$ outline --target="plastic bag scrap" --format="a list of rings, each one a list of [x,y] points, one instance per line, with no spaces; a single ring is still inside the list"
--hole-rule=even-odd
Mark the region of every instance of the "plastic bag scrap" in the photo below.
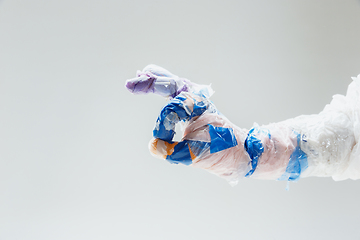
[[[256,124],[249,130],[237,127],[218,111],[215,106],[209,99],[213,92],[210,86],[195,84],[188,80],[177,76],[162,68],[155,65],[149,65],[142,71],[138,71],[136,77],[127,81],[126,86],[131,93],[138,94],[154,93],[170,99],[160,112],[153,131],[153,138],[149,145],[150,152],[155,156],[175,164],[182,164],[204,169],[228,180],[234,186],[242,177],[288,181],[297,181],[302,177],[316,176],[323,177],[330,176],[335,180],[360,179],[360,147],[359,143],[360,135],[360,74],[349,86],[346,96],[340,95],[335,95],[331,103],[326,106],[322,112],[312,115],[304,115],[277,123],[261,126]],[[181,141],[173,141],[175,133],[175,126],[179,123],[183,124],[184,132]]]
[[[153,93],[165,97],[172,99],[178,95],[182,92],[195,92],[203,94],[207,97],[210,97],[213,93],[213,92],[210,86],[199,85],[191,82],[185,78],[181,78],[158,66],[152,64],[147,66],[141,71],[137,71],[136,77],[132,79],[126,80],[126,88],[131,92],[135,94],[144,94]]]

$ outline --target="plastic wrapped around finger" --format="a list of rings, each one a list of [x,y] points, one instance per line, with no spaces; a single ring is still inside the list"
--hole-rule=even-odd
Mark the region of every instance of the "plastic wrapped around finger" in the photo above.
[[[135,78],[127,80],[125,86],[131,93],[136,94],[144,94],[153,93],[161,96],[170,98],[170,99],[174,98],[182,92],[194,92],[201,93],[209,97],[213,94],[213,92],[210,86],[201,85],[191,82],[185,78],[181,78],[158,66],[152,64],[145,67],[142,71],[138,71]]]

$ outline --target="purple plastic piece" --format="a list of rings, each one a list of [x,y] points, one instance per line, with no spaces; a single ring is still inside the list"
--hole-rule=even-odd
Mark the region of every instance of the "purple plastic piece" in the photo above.
[[[137,77],[132,79],[127,80],[125,87],[133,94],[143,94],[152,93],[160,95],[165,97],[169,97],[174,98],[182,92],[186,92],[190,90],[188,85],[192,84],[186,79],[180,78],[176,76],[171,74],[167,75],[162,74],[159,76],[149,71],[142,71],[144,72],[137,71]]]
[[[148,72],[148,73],[145,74],[145,73],[138,74],[138,76],[136,78],[128,80],[126,83],[126,88],[131,92],[135,94],[139,94],[143,93],[145,94],[151,92],[149,93],[153,93],[154,91],[154,81],[156,80],[156,76],[155,78],[152,73]]]

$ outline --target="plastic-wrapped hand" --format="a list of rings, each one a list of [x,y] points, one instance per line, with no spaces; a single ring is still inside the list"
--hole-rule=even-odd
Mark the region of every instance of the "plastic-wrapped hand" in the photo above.
[[[338,96],[319,115],[303,116],[260,127],[256,124],[249,130],[239,128],[218,112],[214,105],[209,99],[212,93],[210,86],[199,85],[177,76],[155,65],[149,65],[142,72],[138,72],[136,78],[127,81],[126,87],[133,93],[154,93],[172,99],[160,112],[149,147],[152,154],[175,164],[179,163],[205,169],[226,179],[231,183],[236,183],[242,176],[263,179],[297,181],[300,177],[313,176],[332,176],[336,181],[348,178],[356,179],[360,178],[360,161],[356,154],[360,152],[355,135],[360,136],[360,128],[358,128],[359,133],[354,133],[354,126],[358,126],[353,118],[360,115],[359,85],[354,82],[350,84],[347,96]],[[175,126],[179,123],[183,124],[184,132],[181,141],[173,141],[175,133]]]
[[[153,133],[154,138],[150,143],[150,150],[156,156],[167,160],[172,163],[180,163],[206,169],[221,176],[228,178],[231,181],[236,181],[241,173],[245,171],[248,163],[248,159],[244,152],[244,147],[238,142],[243,142],[244,134],[233,126],[225,117],[218,113],[214,105],[203,95],[191,93],[181,93],[167,104],[161,111],[156,123]],[[175,125],[181,120],[185,128],[183,137],[180,142],[172,141],[175,133]]]

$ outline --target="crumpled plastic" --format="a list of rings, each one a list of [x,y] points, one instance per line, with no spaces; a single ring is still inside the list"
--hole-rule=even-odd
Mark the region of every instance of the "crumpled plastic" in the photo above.
[[[136,77],[126,82],[126,89],[135,94],[154,93],[169,99],[168,103],[163,107],[156,121],[152,139],[149,144],[150,153],[155,156],[174,164],[182,164],[204,169],[225,179],[234,185],[243,177],[286,181],[297,181],[302,177],[316,176],[321,177],[331,177],[335,180],[360,179],[360,102],[359,98],[360,82],[360,74],[349,86],[346,96],[340,95],[335,95],[331,103],[326,106],[322,112],[312,115],[304,115],[277,123],[260,126],[256,124],[249,130],[240,128],[232,123],[217,110],[215,106],[209,99],[213,92],[210,86],[196,84],[184,78],[179,77],[162,68],[155,65],[149,65],[142,71],[138,71]],[[176,124],[182,124],[184,130],[181,141],[174,141],[175,130]]]
[[[208,97],[210,97],[213,93],[213,92],[210,86],[199,85],[191,82],[185,78],[181,78],[158,66],[151,64],[142,69],[144,71],[137,71],[135,78],[126,81],[126,88],[134,94],[145,94],[152,93],[157,94],[161,96],[170,98],[170,99],[174,98],[182,92],[200,92]]]

